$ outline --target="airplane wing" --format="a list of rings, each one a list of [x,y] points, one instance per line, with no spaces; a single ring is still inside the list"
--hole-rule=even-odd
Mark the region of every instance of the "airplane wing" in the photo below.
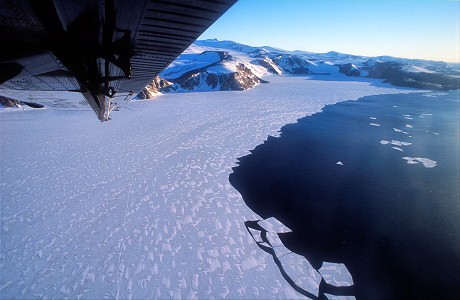
[[[24,90],[59,91],[70,91],[79,92],[83,94],[101,121],[107,121],[112,107],[111,100],[119,93],[135,95],[146,86],[226,11],[238,0],[0,0],[0,35],[3,41],[0,51],[0,86],[11,89]]]

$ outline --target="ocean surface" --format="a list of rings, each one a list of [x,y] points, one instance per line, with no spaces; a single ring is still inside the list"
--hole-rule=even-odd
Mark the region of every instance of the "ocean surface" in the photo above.
[[[280,234],[281,239],[287,248],[306,257],[317,270],[323,262],[345,263],[355,283],[352,293],[359,299],[452,299],[460,295],[460,168],[459,161],[460,95],[459,91],[371,96],[327,106],[319,113],[300,119],[296,123],[283,126],[280,137],[270,137],[249,155],[239,159],[239,165],[230,176],[230,182],[242,195],[247,205],[263,218],[274,217],[292,229],[292,233]]]

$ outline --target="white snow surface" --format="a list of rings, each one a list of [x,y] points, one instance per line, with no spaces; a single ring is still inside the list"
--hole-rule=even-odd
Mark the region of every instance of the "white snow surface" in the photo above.
[[[0,298],[142,299],[163,298],[304,298],[285,281],[270,255],[260,249],[245,228],[244,220],[263,220],[246,206],[240,194],[229,184],[228,179],[237,158],[246,155],[270,135],[276,136],[282,126],[319,111],[325,105],[369,95],[410,92],[414,90],[389,86],[378,80],[360,79],[316,81],[313,77],[272,77],[269,84],[246,91],[215,92],[161,95],[154,100],[130,102],[130,109],[114,114],[112,121],[100,123],[91,111],[35,110],[0,114],[1,176],[0,191],[1,199]],[[318,282],[317,274],[313,270],[294,268],[298,286]],[[292,254],[287,261],[286,270],[305,264],[303,256]]]

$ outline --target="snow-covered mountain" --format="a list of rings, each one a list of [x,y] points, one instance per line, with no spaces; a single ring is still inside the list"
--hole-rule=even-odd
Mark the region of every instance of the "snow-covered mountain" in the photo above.
[[[197,41],[191,46],[156,79],[138,96],[142,98],[150,98],[156,93],[227,90],[244,90],[266,82],[267,77],[271,75],[311,74],[378,78],[397,86],[442,90],[456,89],[460,88],[460,71],[445,62],[398,58],[386,56],[370,57],[351,55],[331,51],[326,53],[314,53],[303,51],[289,51],[268,46],[256,47],[241,44],[231,41],[220,41],[216,39]]]

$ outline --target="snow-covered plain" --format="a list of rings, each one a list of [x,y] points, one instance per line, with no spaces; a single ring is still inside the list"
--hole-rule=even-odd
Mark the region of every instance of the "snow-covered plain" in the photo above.
[[[410,92],[415,91],[382,84],[379,80],[325,77],[272,77],[267,78],[271,84],[263,84],[247,91],[213,92],[163,95],[151,101],[131,102],[128,110],[113,114],[113,121],[100,123],[91,111],[61,111],[46,109],[0,114],[1,168],[1,213],[0,298],[140,299],[147,298],[303,298],[283,278],[271,255],[261,250],[245,226],[244,221],[262,220],[246,206],[240,194],[229,184],[228,179],[237,158],[246,155],[270,135],[275,136],[283,125],[319,111],[325,105],[369,95]],[[292,253],[282,260],[295,283],[312,293],[317,293],[318,275],[303,257]],[[269,233],[275,240],[277,233]]]

